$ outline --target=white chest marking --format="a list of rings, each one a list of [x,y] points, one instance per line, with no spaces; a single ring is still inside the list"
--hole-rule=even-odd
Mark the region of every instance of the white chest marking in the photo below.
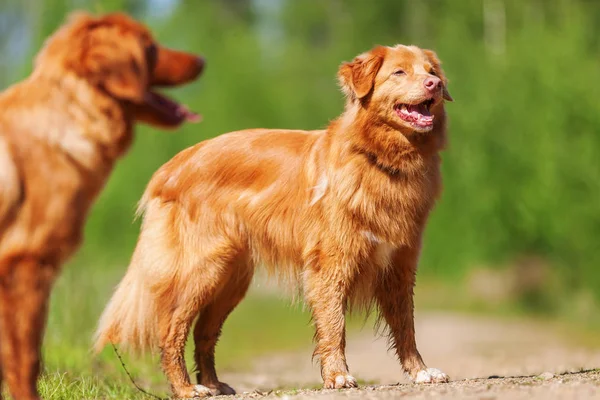
[[[315,204],[325,195],[328,185],[328,180],[327,176],[324,174],[320,176],[316,186],[312,187],[313,195],[310,204],[311,206]]]
[[[391,260],[391,256],[395,248],[389,243],[385,242],[371,231],[361,231],[362,235],[370,241],[375,244],[375,249],[374,253],[373,258],[376,264],[385,268],[389,266]]]

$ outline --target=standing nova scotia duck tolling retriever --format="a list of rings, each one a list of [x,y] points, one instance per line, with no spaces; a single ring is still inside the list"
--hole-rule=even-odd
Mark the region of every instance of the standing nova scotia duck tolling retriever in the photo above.
[[[88,210],[104,185],[115,163],[127,150],[131,142],[135,122],[141,121],[160,127],[177,127],[186,120],[195,120],[199,117],[180,105],[153,91],[152,87],[179,85],[193,80],[201,73],[204,63],[200,57],[158,46],[145,26],[122,14],[111,14],[100,18],[78,13],[52,36],[38,55],[31,76],[0,94],[0,347],[2,376],[15,400],[39,399],[36,383],[40,368],[40,352],[50,290],[62,263],[75,251],[82,239],[82,231]]]
[[[324,388],[347,388],[356,386],[345,359],[345,312],[353,306],[369,308],[376,305],[404,370],[415,383],[448,382],[447,375],[425,365],[416,347],[413,317],[413,291],[422,236],[429,213],[441,191],[440,154],[446,140],[445,100],[451,100],[438,58],[433,51],[400,45],[393,47],[377,47],[340,66],[338,77],[347,99],[344,113],[324,130],[312,131],[254,129],[226,134],[182,151],[155,173],[141,201],[139,211],[144,214],[140,236],[128,270],[99,321],[96,350],[110,342],[126,344],[135,349],[160,347],[162,364],[175,396],[182,398],[235,393],[231,387],[219,381],[215,369],[215,348],[224,320],[245,295],[257,264],[265,265],[268,270],[302,285],[304,298],[312,311],[317,341],[314,355],[319,357]],[[193,333],[198,385],[192,385],[185,366],[184,345],[194,318],[198,317]]]

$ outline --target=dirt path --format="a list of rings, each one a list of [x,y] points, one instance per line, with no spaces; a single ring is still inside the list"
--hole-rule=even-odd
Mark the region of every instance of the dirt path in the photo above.
[[[448,314],[418,314],[416,330],[420,351],[428,366],[438,368],[450,375],[452,380],[450,384],[418,386],[409,383],[392,354],[387,352],[386,340],[375,337],[367,327],[361,334],[349,338],[347,347],[348,361],[352,374],[362,383],[359,389],[336,391],[313,390],[321,385],[318,368],[310,363],[311,349],[297,353],[279,355],[257,360],[250,372],[222,373],[222,379],[238,389],[241,398],[280,398],[301,399],[308,398],[337,399],[386,399],[395,398],[422,399],[434,397],[448,399],[494,399],[498,398],[521,399],[600,399],[600,357],[600,348],[592,350],[572,343],[568,344],[555,333],[539,324]],[[312,390],[294,390],[294,388],[312,388]],[[259,392],[250,392],[259,387]]]

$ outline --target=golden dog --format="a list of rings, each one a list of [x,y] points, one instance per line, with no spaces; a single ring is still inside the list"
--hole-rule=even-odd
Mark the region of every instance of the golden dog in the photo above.
[[[108,342],[128,344],[135,348],[158,346],[162,352],[162,366],[177,398],[235,393],[216,378],[214,352],[223,322],[245,294],[256,266],[261,264],[301,283],[305,299],[312,310],[316,333],[315,355],[319,357],[325,389],[355,387],[357,382],[349,373],[345,358],[345,311],[352,306],[377,306],[405,371],[417,382],[447,382],[448,376],[425,365],[416,347],[413,318],[413,289],[422,236],[429,213],[441,191],[440,150],[444,147],[446,132],[445,100],[451,100],[438,59],[433,51],[399,45],[395,47],[377,47],[340,67],[338,76],[347,98],[345,112],[323,131],[299,131],[256,129],[226,134],[184,150],[157,171],[149,184],[138,209],[144,216],[140,237],[129,268],[100,320],[95,348],[100,349]],[[185,366],[184,347],[193,319],[198,317],[194,332],[198,385],[192,385]]]
[[[48,299],[53,282],[62,264],[75,250],[81,241],[84,222],[90,207],[105,183],[117,159],[125,153],[131,143],[135,121],[142,121],[162,127],[176,127],[186,120],[196,120],[197,116],[182,106],[153,91],[152,87],[162,85],[179,85],[195,79],[202,72],[204,61],[197,56],[167,49],[158,45],[144,26],[122,14],[113,14],[102,17],[77,14],[51,37],[37,57],[34,70],[30,77],[8,89],[0,95],[0,251],[0,346],[2,373],[13,397],[18,400],[38,399],[36,383],[40,368],[40,350],[45,323]]]

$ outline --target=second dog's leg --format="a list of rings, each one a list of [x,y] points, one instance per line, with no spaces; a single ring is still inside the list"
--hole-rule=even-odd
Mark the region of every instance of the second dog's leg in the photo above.
[[[221,329],[223,324],[230,313],[235,308],[245,295],[250,283],[252,275],[249,271],[241,269],[235,272],[221,291],[213,301],[202,310],[196,323],[194,331],[195,351],[195,359],[197,370],[197,382],[202,385],[211,389],[213,395],[228,395],[235,394],[235,390],[228,385],[219,381],[215,369],[215,347],[221,333]],[[240,268],[245,268],[245,265],[240,265]]]
[[[35,260],[24,259],[17,261],[10,265],[1,265],[2,270],[0,278],[0,329],[2,368],[3,375],[12,396],[16,400],[39,400],[36,385],[40,370],[41,358],[41,346],[46,319],[48,299],[56,270],[53,266],[40,264]]]
[[[353,271],[343,267],[336,260],[328,259],[321,264],[318,269],[308,270],[305,274],[305,296],[312,310],[313,318],[316,330],[315,336],[317,344],[313,356],[320,357],[321,373],[324,383],[324,388],[349,388],[357,386],[356,380],[349,373],[345,355],[345,315],[347,298],[353,279]]]
[[[2,399],[4,398],[2,394],[3,388],[2,373],[2,369],[1,360],[0,362],[0,400],[4,400]],[[0,350],[0,355],[1,353],[1,348]],[[1,344],[1,340],[0,338],[0,342]]]
[[[415,248],[405,248],[397,251],[393,256],[392,264],[380,281],[380,286],[376,292],[381,314],[390,329],[390,338],[404,370],[415,383],[429,383],[448,382],[448,376],[439,370],[432,368],[427,368],[418,351],[415,338],[413,289],[415,284],[415,277],[419,254],[419,250]]]

